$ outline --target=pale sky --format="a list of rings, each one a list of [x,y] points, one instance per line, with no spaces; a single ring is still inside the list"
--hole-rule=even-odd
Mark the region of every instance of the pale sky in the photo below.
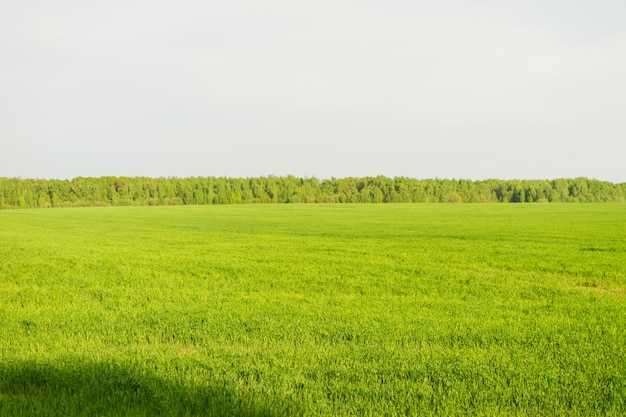
[[[0,0],[0,176],[35,178],[73,178],[79,176],[219,176],[242,177],[291,174],[304,177],[393,176],[483,179],[586,177],[626,183],[626,2],[622,0],[438,0],[262,0]]]

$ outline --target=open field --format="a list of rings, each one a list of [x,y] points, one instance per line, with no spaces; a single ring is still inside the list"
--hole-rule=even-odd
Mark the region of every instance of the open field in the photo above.
[[[0,415],[268,415],[358,415],[593,416],[626,414],[626,204],[417,205],[262,205],[92,208],[0,211]]]

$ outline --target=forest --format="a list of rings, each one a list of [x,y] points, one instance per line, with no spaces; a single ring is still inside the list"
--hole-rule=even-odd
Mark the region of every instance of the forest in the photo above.
[[[626,202],[626,183],[618,184],[594,179],[580,178],[545,180],[511,180],[417,179],[405,177],[354,177],[323,179],[288,176],[274,176],[243,178],[217,177],[158,178],[146,177],[78,177],[71,180],[8,178],[0,178],[0,209],[27,208],[150,205],[194,205],[260,203],[473,203],[520,202]]]

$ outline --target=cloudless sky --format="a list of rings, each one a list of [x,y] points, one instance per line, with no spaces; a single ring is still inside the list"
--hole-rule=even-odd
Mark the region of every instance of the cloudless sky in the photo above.
[[[378,175],[424,178],[553,178],[581,176],[626,183],[626,3],[622,0],[481,0],[312,0],[109,0],[0,0],[0,176],[43,178],[114,175],[139,176],[220,176],[243,177],[269,175],[315,176],[319,178]]]

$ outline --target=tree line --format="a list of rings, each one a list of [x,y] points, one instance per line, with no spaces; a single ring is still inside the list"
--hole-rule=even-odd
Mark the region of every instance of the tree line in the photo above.
[[[71,180],[0,178],[0,208],[36,208],[137,205],[191,205],[261,203],[411,203],[466,202],[470,203],[495,202],[626,202],[626,183],[618,184],[586,178],[543,180],[498,180],[416,179],[404,177],[389,178],[385,176],[331,179],[303,178],[292,176],[274,176],[247,178],[209,177],[166,178],[138,177],[78,177]]]

